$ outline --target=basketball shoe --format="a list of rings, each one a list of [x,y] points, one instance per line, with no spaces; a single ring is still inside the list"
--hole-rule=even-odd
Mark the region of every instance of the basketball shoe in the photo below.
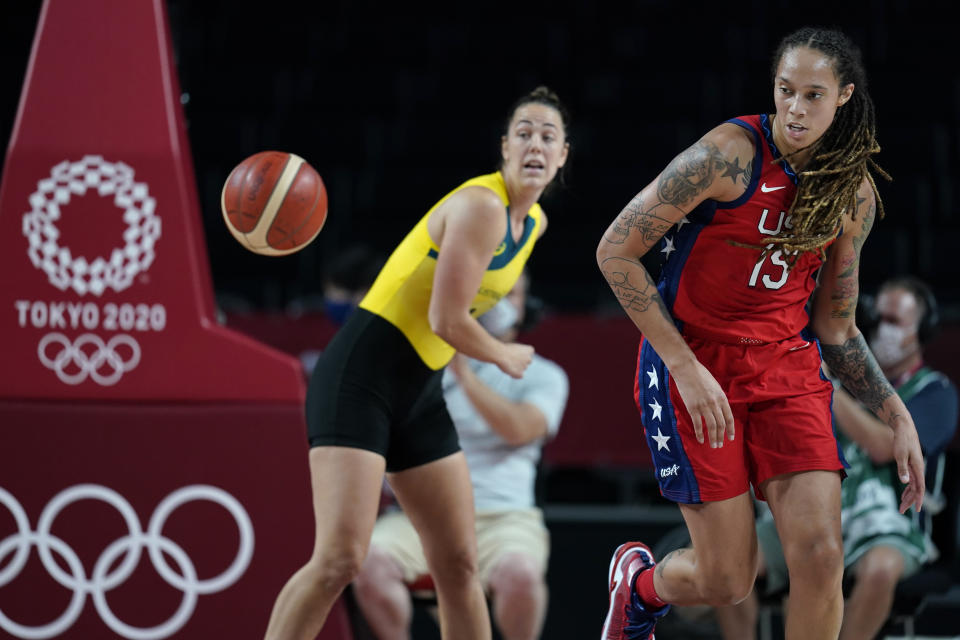
[[[602,640],[655,640],[654,633],[656,622],[670,610],[670,604],[656,609],[643,603],[637,594],[633,584],[641,571],[654,568],[655,562],[649,547],[639,542],[628,542],[617,548],[611,560],[609,571],[609,607],[602,633]]]

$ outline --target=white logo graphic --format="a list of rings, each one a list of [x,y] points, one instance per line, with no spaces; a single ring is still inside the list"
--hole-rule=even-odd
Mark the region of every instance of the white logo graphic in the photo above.
[[[168,637],[180,630],[191,617],[199,595],[222,591],[236,582],[245,571],[252,557],[254,542],[253,528],[248,514],[233,496],[219,488],[206,485],[191,485],[172,492],[155,508],[145,533],[134,509],[120,494],[106,487],[92,484],[72,486],[58,494],[45,506],[34,533],[24,509],[10,493],[0,487],[0,504],[5,505],[14,518],[18,531],[0,541],[0,588],[14,580],[27,562],[31,546],[36,546],[44,568],[57,583],[74,592],[65,611],[54,621],[38,626],[25,626],[12,620],[0,610],[0,629],[19,638],[42,639],[55,637],[67,631],[80,616],[88,593],[101,619],[114,633],[131,640],[156,640]],[[233,516],[240,534],[239,549],[231,565],[217,577],[198,580],[194,563],[181,546],[162,534],[163,527],[171,513],[181,505],[194,500],[208,500],[219,504]],[[111,543],[100,555],[89,579],[77,554],[65,541],[51,533],[54,520],[63,508],[84,498],[100,500],[116,508],[126,522],[128,533]],[[179,608],[168,620],[154,627],[134,627],[120,620],[108,606],[107,593],[124,583],[136,569],[144,548],[159,575],[171,586],[184,593]],[[179,573],[170,567],[164,553],[179,566]],[[61,558],[69,573],[53,557],[54,552]],[[4,561],[12,552],[14,557],[4,566]]]
[[[139,363],[141,354],[139,343],[131,336],[124,334],[117,334],[106,343],[96,334],[83,334],[72,342],[62,333],[49,333],[40,340],[37,351],[41,364],[54,371],[62,382],[72,385],[78,385],[89,377],[101,386],[110,386],[119,381],[124,372],[132,371]],[[56,345],[59,349],[50,349],[50,345]]]
[[[676,475],[680,467],[676,464],[671,467],[661,469],[660,473],[660,477],[663,478]]]
[[[767,187],[765,183],[764,182],[761,186],[761,191],[765,193],[767,193],[786,188],[784,187],[786,186]]]
[[[154,246],[161,233],[161,220],[155,213],[155,199],[149,195],[147,185],[134,182],[132,168],[121,162],[111,163],[96,155],[88,155],[78,162],[65,161],[53,167],[50,178],[39,180],[37,190],[29,198],[31,211],[23,215],[23,233],[29,240],[28,254],[34,266],[46,273],[51,284],[61,290],[71,288],[82,296],[89,292],[99,296],[109,287],[118,292],[128,288],[136,275],[147,270],[155,258]],[[56,225],[61,216],[61,208],[69,204],[73,194],[83,197],[91,187],[102,197],[112,197],[113,205],[122,210],[127,227],[123,234],[125,245],[110,252],[109,257],[96,256],[91,262],[82,256],[74,256],[69,248],[58,245],[60,233]]]

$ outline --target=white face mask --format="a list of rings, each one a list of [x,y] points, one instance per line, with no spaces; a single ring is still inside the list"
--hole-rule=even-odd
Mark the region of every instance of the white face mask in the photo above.
[[[515,306],[506,298],[501,298],[491,309],[478,317],[480,324],[492,335],[496,337],[500,337],[515,327],[519,319],[519,313]]]
[[[885,322],[880,322],[877,327],[869,344],[874,356],[881,367],[890,367],[904,360],[911,352],[911,346],[903,346],[908,334],[907,330],[899,326]]]

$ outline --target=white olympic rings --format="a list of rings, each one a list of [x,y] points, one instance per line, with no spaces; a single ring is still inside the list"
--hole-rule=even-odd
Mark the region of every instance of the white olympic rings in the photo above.
[[[50,333],[43,337],[38,344],[37,352],[41,363],[55,372],[60,380],[66,384],[75,385],[81,383],[89,377],[102,386],[110,386],[119,381],[123,373],[130,371],[140,363],[141,351],[138,342],[131,336],[124,334],[117,334],[105,343],[102,338],[94,334],[81,334],[73,343],[63,333]],[[122,345],[126,346],[131,352],[126,360],[116,348]],[[48,347],[52,344],[57,344],[60,348],[52,358],[47,354]],[[75,373],[68,373],[67,369],[73,363],[79,370]],[[85,351],[83,347],[92,347],[92,352]],[[100,371],[105,367],[109,367],[105,373]]]
[[[61,491],[45,507],[38,521],[36,533],[31,530],[26,512],[14,496],[0,486],[0,502],[12,513],[18,532],[0,540],[0,567],[12,552],[13,557],[0,572],[0,588],[18,576],[29,558],[31,546],[36,546],[43,566],[52,578],[63,587],[73,590],[73,596],[63,613],[53,621],[40,626],[27,626],[13,621],[0,610],[0,628],[16,637],[26,639],[46,639],[62,634],[74,624],[81,612],[88,592],[101,619],[115,633],[131,640],[156,640],[168,637],[182,628],[192,615],[198,596],[224,590],[237,581],[248,567],[254,548],[254,534],[251,520],[239,501],[223,490],[209,485],[190,485],[172,492],[156,507],[145,533],[133,507],[117,492],[101,485],[80,484]],[[161,533],[171,513],[180,506],[194,500],[209,500],[225,508],[234,518],[240,535],[239,549],[231,565],[219,575],[208,579],[198,579],[194,563],[180,546]],[[171,586],[184,593],[178,610],[163,623],[152,627],[135,627],[120,620],[110,608],[105,594],[126,581],[137,567],[144,547],[157,573]],[[96,561],[91,577],[87,578],[84,567],[76,553],[65,541],[50,532],[59,513],[68,505],[83,499],[100,500],[116,508],[126,523],[128,533],[107,546]],[[169,566],[164,553],[173,559],[180,569],[179,573]],[[64,570],[53,557],[54,552],[64,560],[69,571]],[[122,554],[123,561],[115,563]]]

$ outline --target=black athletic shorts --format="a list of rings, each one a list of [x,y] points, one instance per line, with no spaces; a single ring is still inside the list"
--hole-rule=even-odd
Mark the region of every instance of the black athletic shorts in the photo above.
[[[442,370],[433,371],[423,362],[402,332],[388,321],[364,309],[357,309],[322,352],[311,375],[306,398],[306,419],[309,446],[345,446],[373,451],[385,456],[388,472],[400,471],[442,458],[460,449],[456,431],[446,407],[441,388]]]

